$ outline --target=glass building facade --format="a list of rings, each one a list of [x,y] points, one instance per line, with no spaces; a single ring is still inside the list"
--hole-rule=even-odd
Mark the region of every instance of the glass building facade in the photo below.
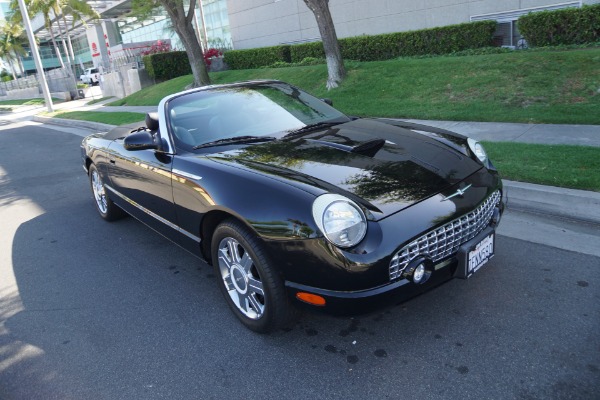
[[[196,23],[193,28],[199,30],[201,40],[203,47],[208,48],[214,47],[221,49],[229,49],[233,48],[229,23],[226,0],[204,0],[197,3],[196,12]],[[170,40],[173,49],[184,50],[184,47],[171,25],[170,19],[168,19],[164,10],[160,10],[151,20],[145,21],[140,21],[134,18],[125,18],[119,21],[118,24],[123,43],[131,43],[161,40]]]
[[[197,2],[194,27],[199,33],[203,48],[233,49],[233,45],[229,23],[227,7],[227,0],[204,0]],[[118,36],[120,41],[110,45],[126,44],[170,39],[172,49],[184,50],[184,46],[171,26],[171,22],[164,10],[159,10],[150,20],[140,21],[135,18],[123,16],[117,17]],[[74,65],[77,70],[81,69],[81,65],[88,67],[92,66],[92,56],[86,34],[71,38],[75,58]],[[60,64],[51,41],[40,43],[39,48],[44,69],[59,68]],[[26,56],[22,57],[24,69],[30,72],[35,72],[35,64],[29,51]],[[8,0],[0,0],[0,21],[4,14],[10,11]],[[57,37],[57,45],[66,64],[67,60],[61,40]]]

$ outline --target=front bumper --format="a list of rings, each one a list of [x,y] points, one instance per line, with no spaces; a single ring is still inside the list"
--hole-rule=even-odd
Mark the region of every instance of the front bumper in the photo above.
[[[494,231],[504,210],[502,198],[502,185],[499,179],[494,182],[486,181],[484,185],[475,186],[464,196],[443,202],[443,196],[435,196],[406,210],[369,225],[369,232],[362,244],[349,251],[340,250],[322,240],[313,239],[277,248],[278,252],[286,254],[281,264],[287,292],[294,302],[304,304],[298,293],[321,296],[325,301],[325,306],[311,306],[336,314],[354,314],[372,310],[383,305],[398,304],[462,274],[457,272],[458,266],[462,270],[464,257],[459,261],[459,252],[481,240],[481,234]],[[406,266],[424,255],[433,266],[431,274],[426,282],[417,284],[406,279],[404,273]],[[456,229],[464,230],[458,242],[455,238]],[[480,223],[479,218],[483,214],[486,222]]]
[[[296,304],[308,307],[313,310],[319,310],[338,315],[354,315],[369,312],[381,307],[399,304],[436,287],[452,279],[456,273],[458,262],[455,257],[438,264],[443,266],[435,271],[424,284],[415,284],[406,279],[402,279],[398,281],[370,289],[354,291],[336,291],[316,288],[290,282],[285,282],[289,298]],[[318,295],[325,299],[325,305],[320,307],[305,303],[297,298],[297,293],[309,293]]]
[[[474,237],[460,246],[455,254],[433,264],[429,279],[422,283],[414,283],[405,276],[400,279],[387,284],[365,290],[347,291],[338,291],[322,289],[289,282],[285,283],[290,297],[302,301],[297,293],[308,293],[318,295],[324,299],[324,305],[319,308],[330,313],[342,315],[349,315],[363,313],[387,305],[395,305],[425,292],[453,278],[466,279],[472,275],[467,270],[467,255],[473,248],[491,235],[495,237],[495,229],[499,220],[496,220]]]

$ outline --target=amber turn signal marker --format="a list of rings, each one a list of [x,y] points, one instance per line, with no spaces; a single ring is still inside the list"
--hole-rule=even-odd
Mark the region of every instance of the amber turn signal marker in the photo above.
[[[323,306],[327,303],[323,297],[313,294],[302,292],[298,292],[296,295],[297,298],[302,301],[313,305],[319,306]]]

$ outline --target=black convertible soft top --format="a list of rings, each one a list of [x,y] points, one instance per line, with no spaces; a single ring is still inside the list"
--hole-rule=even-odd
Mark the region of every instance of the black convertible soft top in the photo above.
[[[144,121],[139,121],[141,122],[137,122],[129,124],[116,127],[107,132],[104,136],[105,139],[110,140],[121,139],[127,136],[132,133],[136,132],[140,130],[146,129],[146,125]]]
[[[107,132],[104,136],[105,139],[110,140],[122,139],[129,135],[129,134],[148,129],[153,130],[158,130],[158,114],[154,112],[147,113],[144,121],[129,124],[116,127]]]

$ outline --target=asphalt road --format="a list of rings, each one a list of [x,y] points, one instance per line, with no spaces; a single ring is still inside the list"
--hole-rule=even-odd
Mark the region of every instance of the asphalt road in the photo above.
[[[97,217],[87,180],[79,161],[79,136],[35,126],[20,127],[5,120],[0,130],[0,399],[280,399],[285,398],[344,399],[593,399],[600,393],[600,257],[499,235],[496,257],[469,281],[454,280],[416,299],[364,316],[340,318],[306,313],[293,329],[270,335],[257,335],[242,327],[228,309],[217,287],[213,269],[131,218],[110,224]],[[600,238],[598,227],[586,227],[587,236]]]

